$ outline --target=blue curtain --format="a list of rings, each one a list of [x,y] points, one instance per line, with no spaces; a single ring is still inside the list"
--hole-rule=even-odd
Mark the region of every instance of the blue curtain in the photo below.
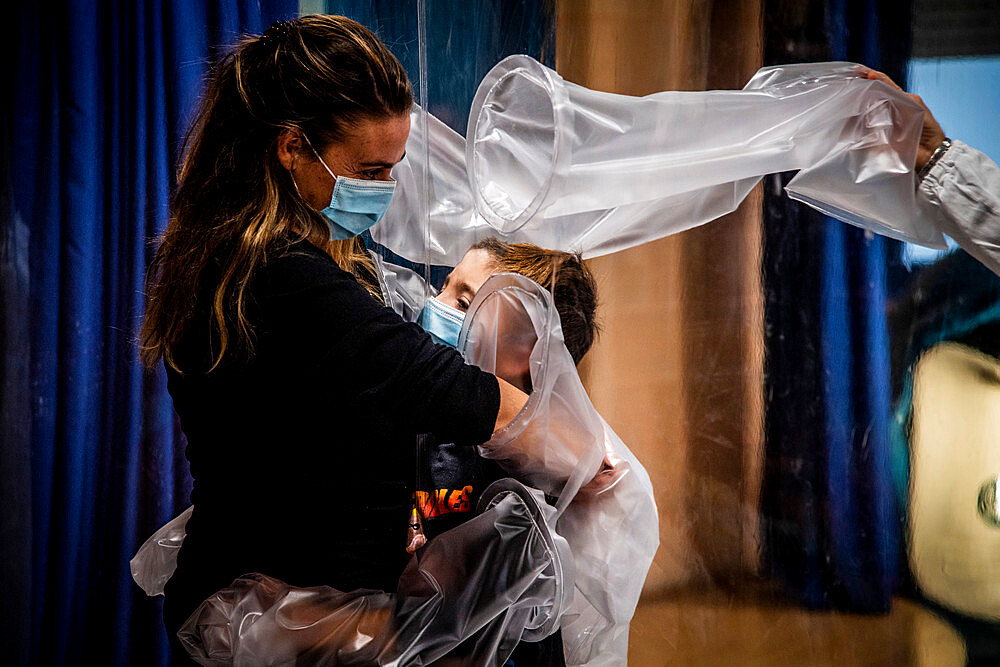
[[[0,204],[3,226],[0,236],[0,402],[0,553],[5,604],[0,607],[0,646],[11,665],[88,661],[100,664],[167,664],[171,657],[162,624],[160,599],[146,598],[131,579],[127,562],[146,537],[189,504],[190,478],[162,371],[144,372],[138,361],[136,340],[143,309],[143,277],[154,248],[150,241],[163,230],[179,147],[209,62],[242,33],[261,31],[274,20],[295,17],[299,4],[295,0],[109,0],[20,4],[8,45],[16,65],[4,74],[15,99],[3,102],[3,187]],[[426,9],[430,109],[463,134],[471,98],[482,75],[504,55],[528,52],[552,64],[554,31],[552,3],[490,3],[429,0]],[[368,1],[326,2],[326,11],[351,16],[376,29],[397,53],[419,87],[417,3]]]
[[[143,307],[143,277],[153,249],[150,241],[164,228],[179,145],[210,58],[244,32],[261,32],[272,20],[296,16],[295,1],[215,0],[199,2],[110,0],[23,3],[8,37],[16,41],[13,94],[4,115],[11,150],[5,152],[6,187],[2,239],[2,419],[3,467],[0,473],[3,573],[3,654],[13,664],[88,662],[96,664],[164,664],[169,660],[158,600],[147,599],[131,580],[128,561],[144,538],[188,504],[189,480],[181,437],[161,372],[144,372],[138,361],[136,340]]]
[[[891,378],[887,318],[887,258],[898,249],[896,243],[830,219],[785,198],[781,190],[788,177],[774,176],[766,182],[764,267],[767,364],[765,474],[762,495],[763,530],[767,569],[793,596],[809,607],[877,612],[888,611],[897,583],[900,559],[900,510],[895,500],[890,457]],[[910,49],[910,3],[872,0],[860,3],[830,0],[824,3],[775,2],[766,4],[766,55],[769,64],[811,60],[853,60],[882,70],[902,85]]]

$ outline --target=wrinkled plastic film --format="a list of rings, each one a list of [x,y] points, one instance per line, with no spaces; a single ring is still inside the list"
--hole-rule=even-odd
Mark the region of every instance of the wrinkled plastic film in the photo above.
[[[912,173],[923,117],[922,109],[902,93],[881,82],[858,78],[856,65],[849,63],[819,63],[762,68],[741,91],[663,92],[639,98],[595,91],[565,81],[554,71],[527,57],[514,55],[498,64],[484,79],[473,105],[467,137],[467,165],[478,212],[501,233],[527,226],[573,228],[558,235],[565,239],[576,236],[598,212],[758,178],[773,172],[801,170],[788,186],[789,194],[842,220],[908,241],[941,246],[941,235],[921,216],[915,202]],[[602,227],[622,230],[641,226],[650,227],[646,241],[664,235],[664,221],[635,219],[610,220],[624,214],[606,214],[601,220]],[[615,235],[591,233],[585,254],[599,254]]]
[[[742,90],[687,92],[667,91],[640,98],[595,91],[564,81],[557,73],[527,56],[511,56],[492,69],[479,87],[469,119],[468,141],[428,114],[425,128],[411,134],[406,162],[398,167],[400,183],[393,206],[373,231],[377,240],[402,256],[453,266],[471,244],[487,235],[595,256],[629,248],[709,222],[736,209],[760,178],[769,173],[799,170],[786,189],[789,195],[839,219],[884,235],[933,247],[944,247],[943,237],[915,200],[913,170],[923,111],[904,94],[880,82],[859,78],[852,63],[821,63],[762,68]],[[413,225],[415,191],[427,196],[426,228]],[[418,188],[410,174],[423,178],[431,164],[426,188]]]
[[[484,456],[496,459],[511,475],[556,497],[556,531],[568,541],[575,567],[575,593],[562,618],[563,647],[567,665],[622,665],[627,661],[628,629],[659,542],[659,524],[652,483],[641,463],[596,411],[580,381],[574,362],[564,344],[558,315],[548,291],[522,275],[502,274],[491,277],[480,289],[468,311],[458,345],[469,361],[518,385],[525,368],[530,374],[531,393],[524,409],[509,426],[479,449]],[[610,469],[600,470],[604,461],[612,464]]]
[[[459,665],[501,665],[522,637],[541,638],[553,631],[563,610],[566,585],[572,586],[572,561],[564,540],[553,533],[546,522],[542,498],[511,480],[502,480],[485,491],[479,516],[429,541],[409,562],[394,593],[362,590],[346,593],[327,587],[297,588],[261,574],[245,575],[206,600],[180,629],[179,636],[191,656],[201,664],[274,664],[397,665],[426,664],[445,657]]]
[[[411,114],[411,129],[406,146],[406,157],[391,171],[398,184],[389,208],[381,221],[372,227],[372,236],[375,241],[410,261],[449,266],[456,265],[469,247],[493,230],[474,214],[474,205],[465,162],[465,139],[434,116],[415,106]]]
[[[459,349],[469,362],[518,386],[525,368],[530,373],[531,391],[525,406],[511,423],[479,448],[485,458],[494,458],[514,477],[559,498],[558,506],[561,511],[581,487],[596,475],[604,455],[603,432],[599,416],[593,408],[581,383],[571,356],[563,344],[559,318],[548,292],[527,278],[516,274],[498,274],[483,285],[470,305],[459,341]]]
[[[425,278],[412,269],[392,263],[377,253],[370,251],[384,304],[393,310],[408,322],[416,322],[427,297],[434,295],[434,290],[427,282]]]
[[[130,571],[135,582],[150,596],[163,595],[164,586],[176,570],[177,556],[186,535],[186,525],[193,511],[193,505],[163,526],[145,541],[130,562]]]
[[[603,480],[600,473],[596,483],[586,485],[568,506],[558,522],[558,530],[567,540],[574,555],[576,595],[562,618],[562,635],[566,665],[625,665],[628,651],[628,632],[646,577],[659,544],[659,523],[653,488],[647,471],[604,420],[605,448],[616,469]]]

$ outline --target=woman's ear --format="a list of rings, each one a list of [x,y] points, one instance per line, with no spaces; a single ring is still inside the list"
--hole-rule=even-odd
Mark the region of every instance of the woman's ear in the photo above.
[[[293,167],[295,158],[303,146],[301,131],[296,128],[286,128],[281,131],[278,137],[277,144],[277,157],[280,164],[287,170],[291,171]]]

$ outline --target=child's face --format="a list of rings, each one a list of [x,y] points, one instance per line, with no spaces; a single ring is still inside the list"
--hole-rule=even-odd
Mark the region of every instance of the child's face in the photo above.
[[[481,249],[470,249],[446,279],[437,300],[465,312],[480,288],[496,269],[496,264],[488,251]]]
[[[496,336],[498,348],[493,373],[526,392],[530,392],[529,358],[536,339],[528,321],[510,314],[497,324]],[[486,280],[499,268],[487,250],[471,248],[448,276],[437,299],[446,304],[465,312]]]

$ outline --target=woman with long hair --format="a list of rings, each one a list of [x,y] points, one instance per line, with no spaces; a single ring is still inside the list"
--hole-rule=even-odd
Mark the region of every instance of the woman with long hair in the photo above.
[[[442,440],[476,445],[507,424],[525,403],[524,393],[466,363],[454,352],[380,304],[371,265],[358,236],[384,214],[394,187],[389,170],[404,156],[413,93],[402,66],[368,29],[342,16],[309,16],[271,26],[263,36],[246,38],[213,67],[185,148],[169,221],[148,275],[146,314],[141,333],[142,357],[147,364],[165,363],[170,392],[188,442],[187,453],[194,479],[193,512],[175,573],[165,588],[164,618],[171,637],[202,600],[247,572],[262,572],[296,586],[329,585],[345,591],[364,588],[392,590],[408,556],[405,548],[417,433],[433,433]]]

